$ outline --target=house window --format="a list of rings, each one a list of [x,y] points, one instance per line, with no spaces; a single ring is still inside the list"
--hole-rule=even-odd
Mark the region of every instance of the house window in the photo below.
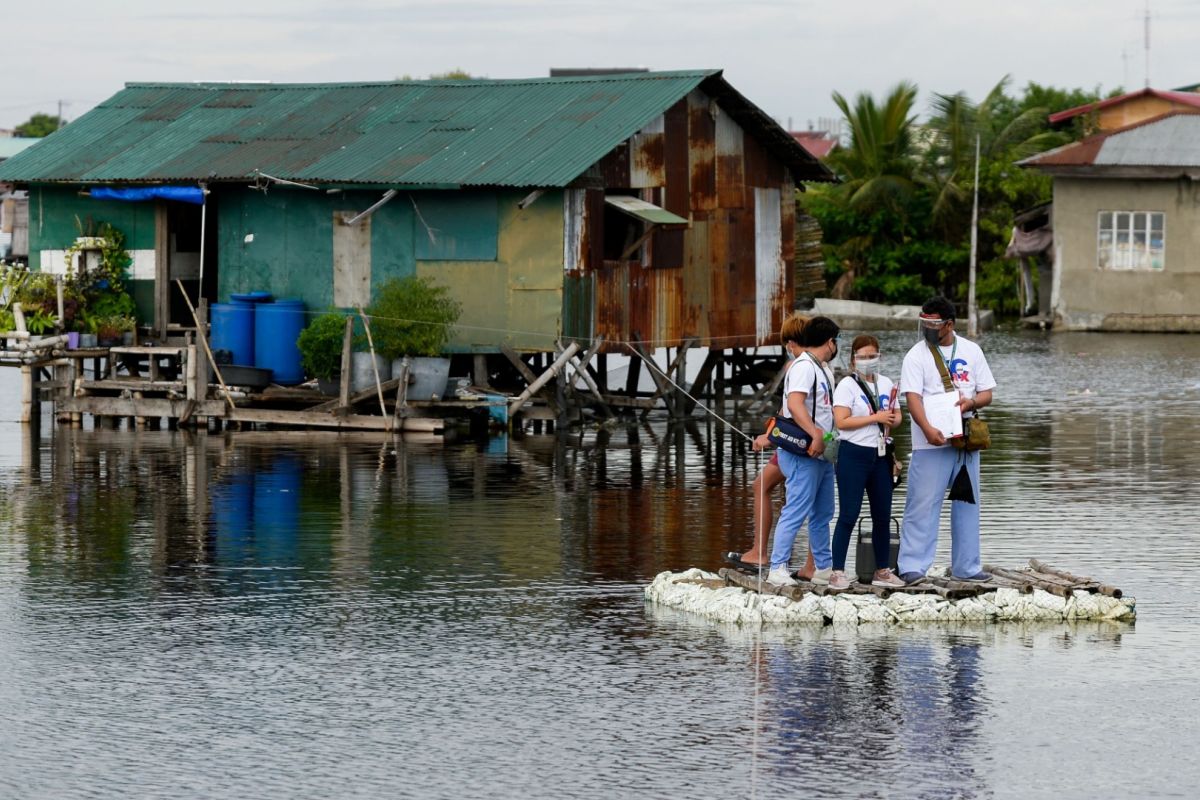
[[[1137,211],[1101,211],[1098,216],[1098,265],[1100,269],[1121,270],[1163,270],[1165,261],[1165,214],[1161,212]]]

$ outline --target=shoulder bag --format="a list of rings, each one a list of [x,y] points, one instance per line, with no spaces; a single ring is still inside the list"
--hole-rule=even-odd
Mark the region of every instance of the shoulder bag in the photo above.
[[[968,451],[984,450],[990,448],[990,431],[986,422],[980,418],[977,411],[975,417],[963,417],[963,436],[949,439],[952,446]],[[945,391],[950,393],[955,390],[942,354],[933,343],[926,342],[938,367]]]
[[[767,424],[767,432],[768,440],[776,447],[796,455],[808,456],[808,449],[812,442],[812,437],[798,424],[780,414],[770,418]],[[815,425],[816,398],[819,376],[815,374],[814,378],[813,391],[809,393],[812,401],[812,410],[811,415]],[[821,365],[815,365],[822,371]]]

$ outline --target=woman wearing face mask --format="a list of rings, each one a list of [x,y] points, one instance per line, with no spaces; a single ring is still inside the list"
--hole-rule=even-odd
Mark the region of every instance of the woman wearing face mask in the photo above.
[[[806,519],[809,523],[809,544],[816,567],[810,580],[818,584],[828,584],[831,574],[829,526],[834,514],[834,477],[832,464],[824,459],[826,433],[833,430],[832,395],[833,379],[824,363],[836,357],[838,325],[828,317],[815,317],[805,325],[799,343],[804,350],[788,369],[784,382],[784,402],[779,414],[802,428],[810,441],[806,455],[795,454],[783,449],[778,451],[779,466],[785,478],[786,499],[776,527],[768,582],[778,585],[795,585],[788,568],[795,539]]]
[[[891,458],[886,455],[886,440],[889,431],[901,423],[901,414],[892,397],[893,382],[879,372],[880,356],[878,339],[869,335],[859,335],[852,343],[850,367],[852,371],[838,385],[833,397],[833,412],[839,434],[839,445],[836,477],[839,499],[839,514],[833,538],[832,552],[833,572],[829,584],[831,588],[846,588],[849,584],[845,568],[850,537],[861,511],[864,488],[868,497],[872,520],[872,539],[876,566],[883,566],[874,572],[872,584],[876,586],[898,588],[906,584],[888,569],[890,536],[889,531],[893,490]]]

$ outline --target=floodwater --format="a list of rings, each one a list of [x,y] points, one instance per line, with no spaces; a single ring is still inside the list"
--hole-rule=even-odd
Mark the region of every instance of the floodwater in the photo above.
[[[38,436],[18,424],[16,372],[0,371],[0,798],[398,797],[904,797],[1019,798],[1192,796],[1199,781],[1196,664],[1200,651],[1195,482],[1200,444],[1200,336],[1000,334],[983,339],[1000,388],[990,414],[995,446],[983,457],[984,560],[1016,566],[1031,556],[1112,582],[1138,598],[1138,622],[1129,624],[1017,624],[860,628],[736,628],[643,604],[642,588],[659,570],[720,566],[719,553],[747,545],[755,457],[722,425],[620,427],[608,432],[456,443],[271,432],[223,435],[57,429],[47,422]],[[884,372],[896,376],[911,334],[886,334]]]

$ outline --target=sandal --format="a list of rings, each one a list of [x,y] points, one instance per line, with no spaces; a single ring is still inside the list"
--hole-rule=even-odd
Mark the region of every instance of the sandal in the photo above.
[[[725,562],[734,568],[756,574],[761,570],[765,570],[769,569],[769,564],[756,564],[752,562],[744,561],[739,553],[731,551],[724,555]]]

